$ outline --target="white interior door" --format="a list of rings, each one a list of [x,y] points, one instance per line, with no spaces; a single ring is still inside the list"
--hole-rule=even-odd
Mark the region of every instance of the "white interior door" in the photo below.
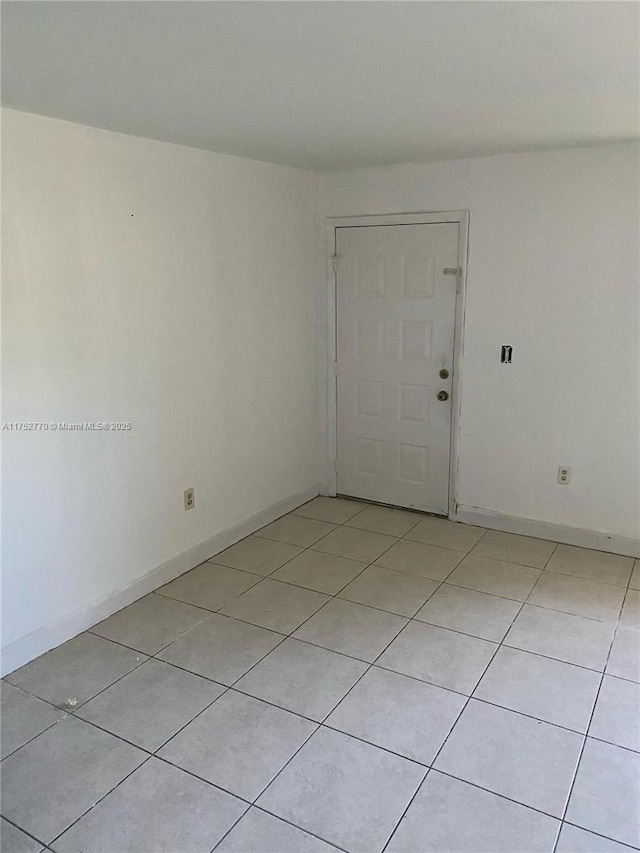
[[[446,515],[448,511],[451,411],[456,296],[458,259],[458,223],[341,227],[336,229],[337,279],[337,493]]]

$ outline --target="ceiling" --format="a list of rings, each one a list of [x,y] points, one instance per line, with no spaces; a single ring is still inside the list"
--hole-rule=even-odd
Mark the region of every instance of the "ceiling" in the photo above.
[[[166,2],[15,0],[2,5],[2,93],[5,106],[102,128],[278,163],[320,170],[358,166],[443,159],[601,143],[639,136],[639,4],[635,2],[491,2],[406,2],[399,0],[360,2]]]

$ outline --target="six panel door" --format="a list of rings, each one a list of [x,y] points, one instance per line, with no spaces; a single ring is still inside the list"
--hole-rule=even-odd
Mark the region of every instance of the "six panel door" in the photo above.
[[[448,511],[451,408],[457,274],[445,273],[458,268],[458,223],[344,227],[336,228],[337,282],[337,493],[445,515]]]

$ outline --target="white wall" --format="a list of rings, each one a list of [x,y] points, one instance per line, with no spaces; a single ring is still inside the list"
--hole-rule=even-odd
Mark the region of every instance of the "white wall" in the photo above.
[[[131,432],[2,432],[4,457],[3,642],[6,669],[75,632],[93,605],[118,589],[271,506],[317,489],[317,421],[315,348],[316,226],[316,177],[311,173],[108,132],[4,109],[3,113],[4,327],[4,421],[131,421]],[[197,508],[185,514],[182,490],[195,485]],[[36,632],[29,654],[19,639]]]
[[[459,463],[459,504],[502,514],[636,539],[640,536],[639,219],[638,145],[621,145],[327,173],[320,177],[320,210],[322,217],[425,211],[470,210],[471,216]],[[559,464],[572,466],[572,481],[569,487],[556,484]],[[500,345],[514,346],[512,366],[499,364]]]
[[[189,568],[229,532],[253,525],[256,515],[316,492],[318,481],[315,322],[320,315],[321,341],[326,341],[326,285],[316,288],[319,255],[324,254],[323,220],[317,228],[316,177],[310,173],[117,134],[3,109],[3,421],[132,421],[131,432],[3,432],[3,668],[5,672],[147,590],[149,581]],[[320,176],[320,215],[327,216],[466,209],[471,211],[468,295],[463,380],[459,502],[465,506],[629,538],[640,536],[640,414],[638,272],[638,147],[618,146],[336,172]],[[508,368],[497,363],[501,343],[514,345],[514,363]],[[556,485],[557,465],[573,467],[571,487]],[[181,491],[196,487],[197,508],[185,514]]]

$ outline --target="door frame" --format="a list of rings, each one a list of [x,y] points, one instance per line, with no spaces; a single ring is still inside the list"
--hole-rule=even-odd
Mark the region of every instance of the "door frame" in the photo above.
[[[338,228],[376,226],[455,223],[459,225],[458,250],[458,284],[455,307],[451,428],[450,437],[449,488],[448,517],[455,518],[457,513],[458,477],[459,458],[458,454],[462,377],[462,369],[468,257],[469,211],[447,211],[443,212],[420,212],[384,215],[370,215],[343,217],[330,217],[326,219],[327,255],[326,259],[327,279],[328,337],[327,344],[327,474],[326,479],[328,495],[335,496],[337,492],[337,281],[336,247]]]

